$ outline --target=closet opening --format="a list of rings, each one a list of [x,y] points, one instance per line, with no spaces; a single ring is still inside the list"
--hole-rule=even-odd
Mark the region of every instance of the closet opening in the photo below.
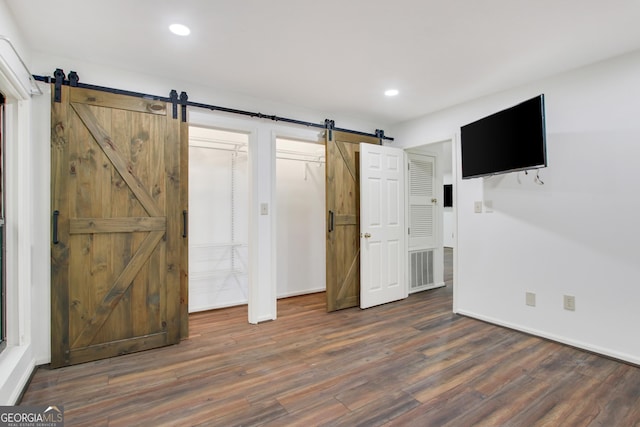
[[[248,134],[236,131],[190,126],[189,131],[189,313],[248,304],[248,238],[249,220],[248,215],[249,193],[248,170]]]
[[[326,291],[326,263],[325,242],[326,236],[325,211],[325,147],[322,143],[280,138],[276,138],[276,215],[277,285],[276,294],[278,299],[307,294]]]

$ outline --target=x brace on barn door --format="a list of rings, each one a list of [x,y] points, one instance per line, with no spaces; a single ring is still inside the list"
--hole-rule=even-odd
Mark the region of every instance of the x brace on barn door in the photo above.
[[[136,97],[172,103],[173,107],[173,118],[177,120],[178,105],[180,105],[182,110],[182,120],[186,122],[186,109],[188,106],[247,116],[260,119],[266,119],[310,127],[325,129],[329,134],[330,139],[333,131],[339,131],[358,135],[378,138],[381,144],[383,140],[393,141],[395,139],[385,135],[383,129],[376,129],[374,133],[369,133],[353,130],[335,127],[335,120],[326,119],[323,123],[315,123],[273,115],[269,115],[207,104],[189,101],[186,92],[181,92],[179,96],[176,90],[172,90],[169,97],[164,97],[88,84],[80,83],[78,75],[75,71],[71,71],[66,80],[63,70],[56,68],[53,78],[49,76],[33,76],[35,80],[50,83],[54,83],[55,87],[54,92],[54,100],[60,103],[61,87],[65,85]]]

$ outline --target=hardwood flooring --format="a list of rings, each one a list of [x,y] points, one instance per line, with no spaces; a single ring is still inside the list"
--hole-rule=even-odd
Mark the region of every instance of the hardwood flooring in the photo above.
[[[323,293],[279,300],[277,321],[248,325],[246,307],[236,307],[191,315],[190,338],[178,345],[54,370],[38,368],[20,404],[64,405],[66,426],[316,426],[640,426],[640,369],[566,346],[451,313],[451,286],[412,295],[405,300],[365,310],[354,308],[326,314]]]

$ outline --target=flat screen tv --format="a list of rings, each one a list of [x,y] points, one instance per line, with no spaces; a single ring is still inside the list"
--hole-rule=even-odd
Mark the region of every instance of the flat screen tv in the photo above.
[[[461,132],[462,178],[465,179],[523,170],[547,167],[545,120],[544,94],[542,94],[519,104],[463,126]]]
[[[443,195],[444,200],[443,207],[452,207],[453,205],[453,199],[452,184],[444,184],[444,190]]]

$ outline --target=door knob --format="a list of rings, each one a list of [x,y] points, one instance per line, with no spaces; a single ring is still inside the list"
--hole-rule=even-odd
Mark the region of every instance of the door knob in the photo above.
[[[364,238],[370,238],[371,236],[371,234],[369,233],[364,233]]]

